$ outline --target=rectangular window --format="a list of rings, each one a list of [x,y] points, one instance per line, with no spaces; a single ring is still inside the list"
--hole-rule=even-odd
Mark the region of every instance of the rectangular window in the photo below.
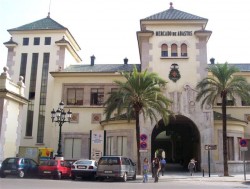
[[[230,161],[234,160],[234,138],[232,137],[227,137],[227,144],[228,156],[228,160],[232,160]]]
[[[43,143],[44,137],[45,118],[45,111],[47,95],[48,78],[49,72],[49,63],[50,55],[49,53],[45,53],[44,52],[43,57],[42,73],[41,80],[40,96],[39,111],[38,125],[37,134],[37,143]]]
[[[234,106],[234,100],[227,100],[227,106]]]
[[[242,106],[250,106],[250,102],[244,101],[242,101]]]
[[[26,72],[27,60],[28,54],[26,53],[22,53],[21,56],[20,72],[20,76],[23,76],[25,82]]]
[[[107,137],[107,155],[114,155],[113,149],[114,151],[114,147],[113,143],[114,145],[113,141],[113,137],[111,136],[112,137]]]
[[[81,142],[82,143],[81,139],[73,138],[66,138],[65,141],[65,154],[64,152],[65,159],[72,159],[76,160],[81,158],[81,152],[82,146]]]
[[[164,57],[168,57],[168,51],[162,51],[161,56]]]
[[[84,89],[82,88],[68,88],[67,91],[67,105],[83,105],[83,99]]]
[[[117,155],[127,156],[127,137],[123,136],[118,136],[117,139],[117,153],[118,151]]]
[[[32,56],[32,60],[31,71],[30,80],[29,95],[29,100],[34,99],[35,97],[36,86],[37,76],[38,59],[39,54],[37,53],[33,53]]]
[[[174,52],[172,53],[171,54],[172,57],[177,57],[179,55],[175,52]]]
[[[38,57],[39,54],[37,53],[33,53],[32,55],[32,59],[31,72],[30,79],[29,96],[28,110],[27,114],[26,131],[25,135],[28,136],[32,136],[33,126],[34,107],[35,95],[36,87],[37,75]]]
[[[118,92],[118,88],[111,88],[111,93]]]
[[[33,127],[33,123],[34,109],[34,100],[30,100],[30,102],[28,104],[27,118],[26,127],[25,136],[32,136]]]
[[[43,44],[47,45],[51,45],[51,37],[45,37],[45,43]]]
[[[92,88],[91,90],[91,94],[90,101],[91,99],[90,104],[93,105],[101,105],[103,104],[104,96],[104,89],[102,88]]]
[[[247,146],[248,150],[244,152],[241,152],[241,159],[239,160],[244,160],[243,157],[244,159],[244,154],[245,156],[245,160],[250,161],[248,160],[250,160],[250,149],[249,151],[250,147],[250,139],[246,139],[247,141]],[[241,139],[240,137],[239,141]]]
[[[234,106],[234,100],[227,100],[227,101],[226,105],[229,106]],[[220,106],[222,105],[222,102],[216,102],[218,103],[215,105]]]
[[[183,57],[187,57],[187,53],[181,53],[182,58]]]
[[[29,44],[29,38],[23,38],[23,46],[28,46]]]
[[[36,45],[40,45],[40,38],[39,37],[35,37],[34,39],[34,43],[32,44]]]
[[[239,157],[238,160],[243,160],[241,156],[240,142],[241,138],[242,137],[237,137],[238,144],[237,148],[239,156],[237,157]]]

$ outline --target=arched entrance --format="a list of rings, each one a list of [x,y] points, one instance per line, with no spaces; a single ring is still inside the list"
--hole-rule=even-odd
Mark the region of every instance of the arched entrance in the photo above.
[[[169,170],[175,171],[182,170],[187,170],[187,165],[191,158],[195,158],[197,162],[197,170],[200,170],[200,134],[195,124],[188,118],[184,116],[180,115],[176,115],[175,117],[171,117],[168,125],[166,127],[163,122],[164,121],[160,121],[158,126],[155,126],[152,132],[151,145],[151,159],[156,155],[165,157],[167,164],[171,167]],[[176,166],[170,166],[175,164]]]

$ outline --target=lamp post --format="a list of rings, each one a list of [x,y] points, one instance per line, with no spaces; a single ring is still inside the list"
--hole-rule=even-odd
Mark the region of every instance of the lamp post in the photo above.
[[[54,109],[51,112],[52,123],[53,122],[55,122],[59,124],[59,133],[58,148],[56,157],[62,158],[63,157],[61,147],[61,139],[62,125],[66,122],[70,122],[72,114],[72,112],[70,110],[66,113],[64,110],[64,103],[61,101],[59,104],[59,106],[56,112]]]

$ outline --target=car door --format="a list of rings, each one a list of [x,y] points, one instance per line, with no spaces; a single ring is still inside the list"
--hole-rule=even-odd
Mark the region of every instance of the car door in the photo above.
[[[135,163],[130,159],[129,160],[130,166],[129,164],[130,169],[129,167],[131,174],[131,176],[135,176],[134,175],[136,171]]]
[[[130,161],[128,158],[125,158],[126,172],[127,170],[128,176],[129,177],[133,176],[133,172]]]
[[[30,164],[29,159],[23,158],[20,162],[20,166],[22,166],[25,173],[29,175],[30,173]]]
[[[30,159],[29,162],[30,171],[29,169],[30,173],[31,176],[36,176],[38,173],[38,165],[34,160]]]

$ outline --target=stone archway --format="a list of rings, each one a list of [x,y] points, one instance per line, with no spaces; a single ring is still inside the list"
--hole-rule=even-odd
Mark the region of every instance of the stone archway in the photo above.
[[[164,121],[160,121],[158,126],[155,126],[152,131],[151,146],[151,158],[155,157],[156,152],[163,151],[165,154],[165,158],[168,164],[172,164],[178,165],[178,170],[186,170],[189,162],[191,158],[195,158],[197,162],[197,170],[200,170],[201,155],[200,134],[196,126],[193,121],[186,117],[181,115],[179,115],[170,118],[170,122],[166,127],[163,122]],[[173,168],[173,171],[177,171],[177,169]],[[161,153],[157,155],[161,157]]]

